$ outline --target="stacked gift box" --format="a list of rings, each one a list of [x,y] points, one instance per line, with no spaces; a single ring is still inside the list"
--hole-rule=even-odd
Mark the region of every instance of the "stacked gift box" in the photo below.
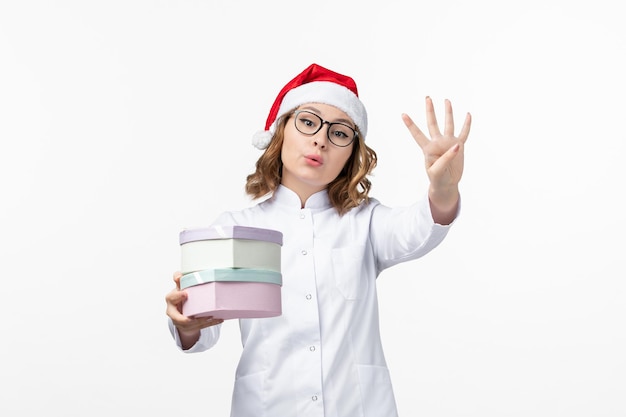
[[[182,313],[189,317],[211,317],[224,319],[273,317],[281,315],[281,288],[282,284],[281,261],[282,233],[268,229],[240,226],[215,226],[207,228],[186,229],[181,232],[179,238],[181,249],[181,271],[183,275],[180,281],[180,288],[188,293],[188,297],[182,307]]]

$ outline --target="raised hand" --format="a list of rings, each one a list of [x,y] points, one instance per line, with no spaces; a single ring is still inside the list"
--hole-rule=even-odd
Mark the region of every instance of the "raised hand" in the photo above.
[[[445,112],[444,129],[442,134],[439,128],[431,97],[426,97],[426,115],[429,138],[422,132],[407,114],[402,114],[402,119],[416,142],[420,147],[424,155],[426,171],[430,182],[429,195],[435,221],[441,220],[445,223],[453,220],[459,197],[458,185],[462,177],[464,165],[464,145],[468,138],[471,124],[471,115],[467,113],[464,123],[458,136],[455,136],[452,106],[449,100],[445,99]]]

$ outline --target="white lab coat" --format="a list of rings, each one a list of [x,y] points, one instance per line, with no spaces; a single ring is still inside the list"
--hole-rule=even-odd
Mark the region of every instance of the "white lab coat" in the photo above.
[[[272,318],[239,320],[243,349],[237,370],[231,410],[231,417],[397,417],[396,404],[380,338],[376,280],[381,271],[398,263],[415,259],[429,252],[443,240],[450,228],[433,222],[427,198],[411,207],[389,208],[372,199],[340,217],[331,205],[326,190],[312,195],[302,209],[298,195],[281,185],[271,198],[245,210],[225,213],[214,224],[251,226],[278,230],[283,233],[282,262],[282,316]],[[199,341],[188,352],[200,352],[212,347],[219,337],[219,325],[203,330]],[[179,347],[180,342],[170,320],[170,329]]]

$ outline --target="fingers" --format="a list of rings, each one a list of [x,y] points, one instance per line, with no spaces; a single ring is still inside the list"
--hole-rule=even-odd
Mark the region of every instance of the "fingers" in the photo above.
[[[459,134],[459,140],[464,143],[467,141],[469,135],[471,124],[472,118],[470,113],[467,113],[465,120],[460,133]]]
[[[428,131],[431,139],[436,139],[441,137],[450,138],[455,138],[454,133],[455,128],[453,111],[451,101],[445,98],[445,108],[444,131],[442,136],[437,120],[432,99],[428,95],[426,98],[426,115]],[[430,140],[415,124],[408,115],[402,114],[403,121],[420,147],[424,148]],[[471,115],[467,113],[464,123],[458,137],[459,140],[464,143],[468,138],[471,125]]]
[[[432,100],[428,95],[426,98],[426,113],[427,125],[431,138],[437,137],[441,135],[436,117]]]
[[[178,271],[173,274],[173,279],[176,285],[176,287],[179,291],[180,289],[180,280],[182,277],[182,273],[179,271]]]
[[[461,144],[457,143],[451,147],[438,158],[431,166],[431,170],[443,172],[446,166],[448,166],[451,162],[457,155],[460,149],[460,145]]]
[[[211,317],[207,317],[196,319],[194,319],[202,322],[202,327],[208,327],[216,325],[224,322],[224,319],[217,318],[213,318],[211,315]]]
[[[179,272],[175,272],[173,275],[173,279],[176,284],[176,288],[172,289],[165,297],[166,305],[167,303],[166,313],[171,319],[176,328],[183,332],[194,332],[207,327],[214,326],[223,322],[223,319],[210,317],[200,317],[198,318],[188,317],[182,314],[182,305],[187,300],[188,296],[187,292],[180,289],[180,280],[183,275]]]
[[[182,291],[178,288],[171,290],[168,294],[167,294],[165,298],[168,305],[170,304],[176,306],[177,306],[183,303],[187,298],[187,293],[184,291]]]
[[[213,326],[222,323],[224,319],[209,317],[191,318],[183,315],[181,311],[181,306],[187,299],[187,292],[176,289],[174,289],[166,295],[166,301],[167,305],[166,309],[166,313],[171,319],[174,325],[182,332],[193,332],[203,328]]]
[[[196,318],[192,317],[187,317],[180,315],[180,318],[171,318],[174,325],[178,330],[181,335],[185,334],[190,335],[195,333],[205,328],[217,325],[223,323],[224,319],[219,318],[215,318],[211,316],[207,317],[200,317]]]
[[[187,293],[177,288],[172,290],[167,294],[165,298],[166,304],[166,313],[174,322],[178,322],[185,321],[186,317],[182,313],[182,304],[186,301],[187,297]]]
[[[176,305],[168,303],[167,305],[166,312],[167,316],[171,318],[172,322],[178,327],[187,323],[190,319],[185,316],[181,313]]]
[[[445,98],[445,108],[444,131],[444,136],[450,137],[454,136],[454,122],[451,101]]]
[[[406,114],[402,114],[402,119],[405,125],[410,132],[412,136],[419,146],[423,149],[429,142],[429,140],[417,126],[410,117]]]

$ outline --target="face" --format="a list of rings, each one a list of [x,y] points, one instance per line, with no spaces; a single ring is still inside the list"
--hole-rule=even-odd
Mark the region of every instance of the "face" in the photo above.
[[[328,125],[326,124],[316,133],[312,135],[307,135],[296,130],[293,115],[286,124],[284,132],[284,139],[282,147],[282,184],[297,193],[304,202],[311,195],[326,188],[339,174],[350,157],[355,142],[345,147],[340,147],[330,142],[327,135]],[[324,120],[331,122],[340,122],[355,128],[354,124],[347,114],[333,106],[316,103],[301,105],[297,110],[306,110],[319,116]]]

